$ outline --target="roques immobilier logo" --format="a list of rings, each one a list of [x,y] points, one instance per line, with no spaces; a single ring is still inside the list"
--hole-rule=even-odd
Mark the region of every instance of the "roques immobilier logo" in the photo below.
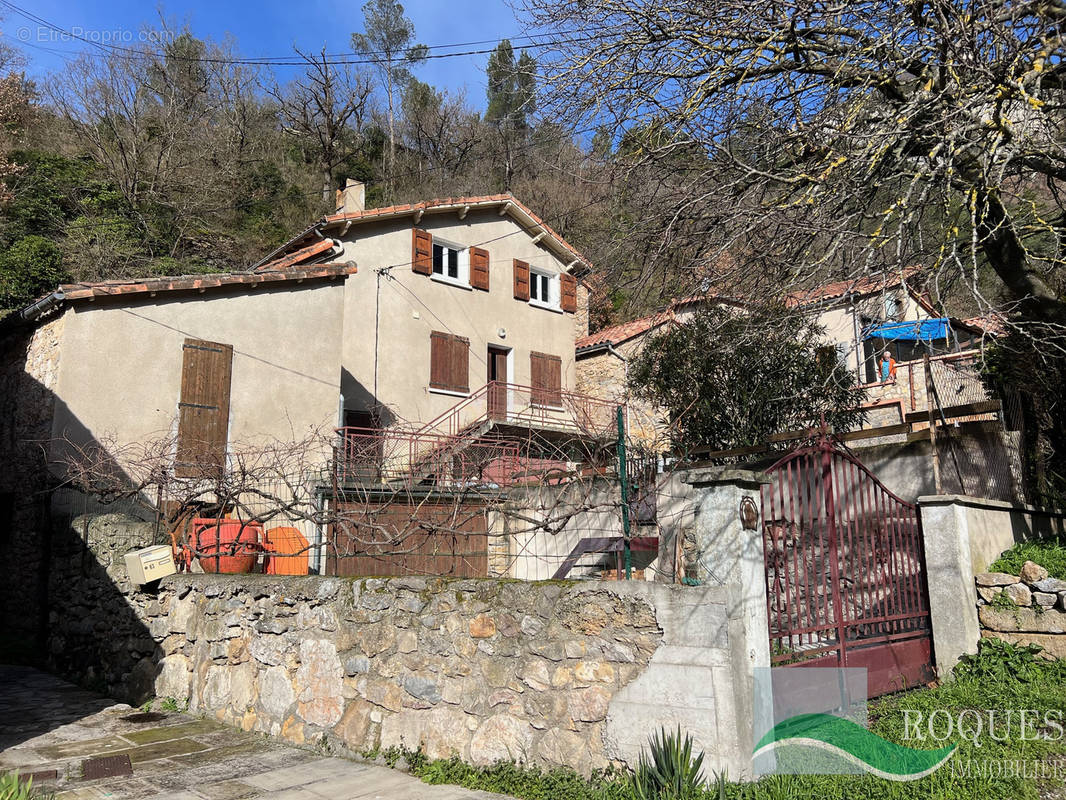
[[[1038,779],[1066,774],[1066,766],[1042,761],[1020,761],[981,757],[982,747],[989,742],[1058,740],[1064,737],[1064,716],[1062,710],[1010,709],[985,710],[965,709],[960,711],[903,709],[902,744],[889,741],[866,729],[867,678],[865,669],[842,669],[789,667],[756,670],[754,702],[755,743],[753,761],[755,774],[836,774],[867,773],[895,781],[914,781],[949,765],[953,773],[967,777],[1013,776]],[[972,745],[969,758],[954,758],[962,740]]]

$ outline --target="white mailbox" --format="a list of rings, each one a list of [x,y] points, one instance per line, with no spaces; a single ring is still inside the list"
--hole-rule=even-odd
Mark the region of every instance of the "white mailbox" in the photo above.
[[[133,584],[143,584],[176,573],[171,547],[166,545],[159,545],[141,549],[125,555],[125,562],[129,578]]]

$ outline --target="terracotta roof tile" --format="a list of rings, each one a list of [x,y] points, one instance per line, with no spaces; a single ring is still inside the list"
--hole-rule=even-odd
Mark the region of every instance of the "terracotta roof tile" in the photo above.
[[[616,325],[600,330],[576,340],[575,349],[580,350],[607,344],[619,344],[674,319],[674,313],[667,311]]]
[[[785,296],[785,304],[790,307],[799,307],[813,304],[826,300],[835,299],[850,294],[872,294],[900,285],[920,271],[919,267],[913,266],[904,269],[900,272],[884,276],[863,276],[858,278],[833,282],[809,289],[793,291]]]
[[[1001,312],[994,310],[990,310],[981,315],[963,320],[963,324],[968,327],[974,328],[982,331],[986,334],[997,336],[1002,336],[1007,335],[1010,331],[1008,318]]]
[[[356,212],[327,215],[324,219],[324,225],[333,225],[341,223],[358,223],[401,216],[438,209],[461,208],[468,205],[472,208],[499,207],[510,205],[517,209],[535,225],[540,228],[556,242],[558,246],[566,251],[587,268],[591,268],[590,262],[532,210],[510,193],[488,195],[442,198],[370,209]],[[289,242],[290,246],[301,241],[313,229],[308,229]]]
[[[285,256],[281,257],[255,268],[254,272],[264,272],[280,270],[293,266],[314,257],[332,250],[336,243],[331,239],[325,238]]]
[[[353,264],[321,264],[302,269],[249,273],[245,272],[162,277],[137,280],[65,284],[59,287],[65,301],[102,297],[122,296],[147,293],[199,290],[228,286],[253,286],[341,277],[353,274],[358,270]]]

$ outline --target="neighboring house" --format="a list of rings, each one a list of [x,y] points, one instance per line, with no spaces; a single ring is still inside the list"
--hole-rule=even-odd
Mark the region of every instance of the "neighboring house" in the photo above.
[[[956,328],[946,324],[936,327],[935,338],[908,339],[914,323],[940,318],[920,288],[920,271],[912,267],[899,273],[833,282],[814,288],[791,292],[783,298],[785,305],[811,316],[825,331],[825,343],[855,375],[858,384],[878,384],[877,361],[882,350],[889,349],[899,362],[911,361],[925,351],[937,353],[957,351]],[[598,331],[577,340],[578,384],[582,391],[606,393],[617,400],[629,399],[632,420],[631,434],[646,448],[660,452],[668,447],[669,433],[665,412],[630,398],[627,388],[627,363],[641,350],[647,337],[662,330],[667,323],[684,324],[701,308],[712,305],[744,309],[746,300],[710,290],[673,301],[667,311]],[[933,329],[928,325],[922,329],[923,334]]]

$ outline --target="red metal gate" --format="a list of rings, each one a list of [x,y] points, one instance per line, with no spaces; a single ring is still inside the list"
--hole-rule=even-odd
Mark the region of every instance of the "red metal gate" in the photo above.
[[[932,644],[922,539],[917,509],[888,490],[857,459],[825,436],[813,445],[790,453],[767,470],[770,481],[761,491],[771,657],[775,666],[867,667],[868,690],[871,697],[933,680]]]

